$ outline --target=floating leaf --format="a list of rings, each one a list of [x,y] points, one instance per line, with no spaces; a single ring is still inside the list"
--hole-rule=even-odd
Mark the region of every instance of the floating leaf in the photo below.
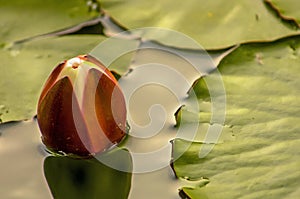
[[[66,37],[42,39],[21,45],[17,45],[13,46],[9,49],[0,49],[1,64],[0,67],[1,72],[0,75],[1,82],[0,83],[0,118],[2,122],[14,120],[19,120],[31,118],[36,112],[38,97],[42,88],[43,84],[50,73],[57,64],[62,61],[80,54],[84,54],[90,51],[99,43],[105,39],[103,36],[67,36]]]
[[[104,10],[105,10],[120,23],[129,29],[147,27],[157,27],[166,28],[181,32],[193,38],[206,49],[222,48],[249,41],[266,40],[270,41],[288,35],[299,33],[295,27],[291,27],[290,24],[283,22],[271,13],[261,0],[254,0],[250,1],[246,0],[224,1],[220,0],[214,1],[197,0],[183,1],[175,1],[171,0],[159,1],[136,0],[120,1],[114,1],[102,0],[101,4]],[[165,34],[165,37],[160,38],[163,42],[174,46],[174,42],[179,42]],[[155,34],[151,34],[146,37],[157,39]]]
[[[256,43],[243,45],[223,60],[219,65],[226,91],[227,103],[225,124],[235,138],[231,140],[225,140],[221,143],[211,144],[205,143],[201,140],[193,143],[178,139],[173,142],[173,156],[180,159],[174,162],[174,169],[178,177],[184,177],[190,179],[208,178],[210,182],[203,188],[192,188],[184,187],[182,191],[192,198],[285,198],[297,198],[300,191],[299,187],[300,147],[300,138],[299,134],[300,128],[300,109],[299,105],[300,93],[300,81],[298,77],[300,70],[300,36],[281,40],[271,43]],[[203,81],[199,81],[194,85],[194,89],[198,94],[200,105],[204,103],[210,103],[210,99],[207,95],[207,91]],[[180,111],[186,111],[198,118],[201,124],[209,124],[210,108],[204,109],[199,113],[194,113],[184,108]],[[201,148],[208,145],[214,146],[212,151],[205,158],[199,158],[199,152]],[[199,122],[195,121],[181,121],[181,125],[186,125],[190,122]],[[205,131],[201,130],[197,133],[205,134]],[[212,73],[203,80],[216,74]],[[182,152],[183,156],[179,157]]]
[[[0,27],[0,34],[1,36],[0,43],[8,43],[45,33],[50,32],[68,27],[74,25],[92,18],[98,15],[97,11],[93,12],[89,12],[89,10],[85,0],[66,0],[62,1],[56,0],[46,0],[42,1],[38,0],[29,0],[25,1],[19,0],[9,1],[1,0],[0,15],[1,20]]]
[[[1,90],[0,91],[0,121],[4,122],[14,120],[19,120],[31,118],[36,113],[37,101],[43,85],[49,75],[55,66],[62,61],[78,55],[90,53],[94,56],[101,60],[109,55],[118,46],[98,45],[106,39],[104,36],[98,35],[89,36],[89,35],[74,36],[51,37],[13,45],[14,46],[0,48],[0,56],[2,60],[0,67],[1,72],[0,75],[1,82],[0,83]],[[123,74],[128,69],[132,54],[126,54],[116,58],[113,62],[106,66],[118,73]],[[115,38],[112,39],[115,45],[125,40]],[[136,41],[126,41],[126,45],[138,45]]]
[[[275,9],[282,18],[287,20],[291,20],[295,21],[298,25],[300,28],[300,15],[299,10],[300,2],[297,0],[264,0],[271,5],[273,9]]]

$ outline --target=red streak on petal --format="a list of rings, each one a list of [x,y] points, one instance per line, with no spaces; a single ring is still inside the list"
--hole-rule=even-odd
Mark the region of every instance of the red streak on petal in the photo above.
[[[84,122],[82,114],[80,112],[77,100],[73,95],[73,88],[70,81],[68,77],[65,77],[55,83],[52,88],[48,91],[46,95],[40,103],[38,110],[38,123],[42,133],[42,139],[45,145],[50,149],[56,151],[62,151],[66,153],[71,153],[84,156],[89,154],[86,148],[83,144],[81,139],[78,133],[85,135],[87,135],[87,130],[86,125]],[[76,122],[77,122],[75,127],[74,116],[76,116]]]

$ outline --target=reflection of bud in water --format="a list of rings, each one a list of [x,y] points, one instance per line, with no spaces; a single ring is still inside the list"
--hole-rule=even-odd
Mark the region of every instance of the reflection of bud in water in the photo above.
[[[66,156],[49,156],[44,159],[44,175],[52,194],[53,198],[68,199],[124,199],[128,197],[131,186],[132,166],[131,154],[126,150],[116,148],[106,153],[98,154],[103,158],[115,165],[122,165],[122,168],[128,172],[119,171],[104,164],[96,158],[83,159],[79,159]]]
[[[102,152],[116,143],[120,142],[125,135],[126,115],[126,109],[124,97],[116,80],[109,70],[102,65],[99,61],[89,55],[83,55],[63,62],[55,68],[45,84],[38,103],[38,113],[37,117],[39,126],[42,134],[42,139],[44,143],[50,150],[79,155],[89,155],[95,153]]]

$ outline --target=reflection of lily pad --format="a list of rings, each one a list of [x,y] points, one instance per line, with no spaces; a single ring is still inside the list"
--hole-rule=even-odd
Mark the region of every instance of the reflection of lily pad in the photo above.
[[[1,21],[0,26],[0,44],[4,42],[6,43],[49,32],[68,27],[87,20],[94,16],[99,15],[95,12],[88,12],[88,8],[85,0],[66,0],[62,1],[58,0],[28,0],[24,1],[22,0],[18,0],[8,1],[2,0],[0,10],[0,17]]]
[[[295,34],[296,30],[283,22],[271,13],[261,0],[246,0],[224,1],[220,0],[210,1],[202,0],[176,1],[172,0],[158,1],[139,0],[117,1],[102,0],[101,4],[105,10],[124,26],[128,28],[155,27],[167,28],[181,32],[195,39],[205,48],[220,48],[248,41],[267,40],[272,40],[284,36]],[[171,45],[174,43],[173,37],[168,40],[168,34],[163,41]]]
[[[49,156],[45,159],[44,166],[44,170],[47,181],[54,198],[59,199],[59,198],[64,199],[70,198],[74,199],[105,198],[123,199],[128,197],[131,183],[131,173],[128,173],[116,170],[105,165],[96,159],[74,159],[66,156],[60,157]],[[132,168],[131,156],[128,152],[120,159],[119,155],[115,155],[118,153],[118,150],[103,155],[115,162],[119,162],[124,167]]]
[[[205,157],[200,159],[198,156],[200,148],[209,144],[198,142],[192,143],[191,147],[175,162],[174,166],[177,176],[198,179],[202,177],[209,178],[210,183],[201,188],[183,188],[184,193],[194,198],[297,198],[300,191],[299,187],[300,147],[300,109],[299,105],[300,93],[300,81],[298,77],[300,70],[300,37],[294,37],[271,43],[251,44],[243,45],[223,60],[219,66],[226,90],[227,104],[226,123],[235,139],[216,144],[211,152]],[[209,103],[205,84],[201,81],[193,87],[197,92],[200,104]],[[180,154],[189,142],[181,140],[175,140],[173,147],[173,155]],[[210,109],[204,109],[202,113],[190,113],[196,115],[190,118],[198,117],[201,123],[208,123],[207,119]],[[188,125],[188,121],[182,121],[181,125]],[[200,119],[204,115],[205,121]],[[216,75],[213,73],[208,76]],[[205,91],[200,93],[201,89]]]
[[[278,11],[282,18],[283,17],[285,19],[292,20],[296,21],[299,27],[300,27],[300,12],[299,14],[300,1],[298,0],[264,0],[267,2],[275,9]]]

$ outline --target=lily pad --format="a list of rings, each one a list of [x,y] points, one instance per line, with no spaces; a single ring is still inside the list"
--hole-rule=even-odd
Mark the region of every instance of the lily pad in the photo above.
[[[290,24],[280,20],[280,18],[273,15],[261,0],[254,0],[250,1],[246,0],[224,1],[221,0],[211,1],[200,0],[180,1],[167,0],[163,1],[132,0],[124,1],[114,1],[102,0],[101,5],[108,13],[124,26],[130,29],[146,27],[155,27],[166,28],[184,33],[194,39],[206,49],[211,49],[222,48],[245,42],[261,40],[270,41],[286,36],[299,33],[296,27],[291,27]],[[174,39],[166,35],[159,39],[166,44],[174,46]],[[155,33],[146,37],[157,39]]]
[[[62,61],[77,56],[77,55],[90,53],[101,61],[105,61],[105,58],[109,57],[111,51],[119,46],[108,46],[106,41],[103,46],[100,44],[108,38],[100,35],[87,36],[89,35],[82,35],[80,36],[75,36],[53,37],[33,41],[15,45],[9,48],[4,48],[0,49],[0,56],[2,59],[2,63],[0,66],[1,71],[0,76],[1,81],[0,84],[1,89],[0,92],[0,121],[5,122],[15,120],[21,120],[33,117],[36,113],[37,101],[43,85],[53,69]],[[105,63],[109,69],[115,71],[116,75],[121,75],[125,73],[129,66],[133,53],[129,53],[121,56],[109,63]],[[133,40],[131,41],[126,41],[125,44],[131,46],[138,45],[138,41]],[[125,42],[121,39],[113,38],[109,40],[112,41],[116,44]]]
[[[209,179],[209,183],[203,187],[184,187],[182,191],[191,198],[285,198],[298,198],[300,191],[299,187],[300,147],[300,109],[299,105],[300,93],[300,81],[297,75],[300,71],[300,37],[296,36],[269,43],[256,43],[243,45],[222,60],[219,66],[226,90],[227,103],[225,124],[218,124],[227,126],[235,138],[215,143],[206,143],[204,139],[193,143],[178,139],[173,142],[173,158],[178,158],[173,165],[177,176],[192,180],[203,179]],[[213,73],[194,84],[193,88],[196,92],[200,104],[210,104],[210,98],[204,81],[217,73]],[[180,125],[189,125],[189,122],[200,122],[200,124],[210,124],[210,110],[209,106],[199,113],[195,113],[182,107],[180,111],[185,111],[191,114],[190,118],[199,118],[189,121],[181,121]],[[199,158],[200,148],[211,145],[214,149],[205,157]],[[198,133],[206,134],[205,130]],[[183,156],[179,157],[183,152]]]
[[[68,27],[74,25],[92,18],[100,14],[96,11],[89,11],[86,0],[66,0],[62,1],[56,0],[46,0],[42,1],[38,0],[26,0],[28,1],[19,0],[9,1],[1,0],[0,15],[1,20],[0,27],[0,34],[1,36],[0,43],[8,43],[12,42],[26,38],[50,32]]]
[[[36,113],[37,101],[44,82],[54,68],[63,60],[74,57],[80,54],[86,54],[91,50],[99,43],[105,39],[105,37],[99,36],[67,36],[65,37],[43,39],[20,45],[15,45],[8,49],[4,48],[0,49],[1,64],[0,67],[1,72],[0,75],[1,82],[0,83],[0,118],[2,122],[32,118]]]
[[[300,28],[300,15],[299,10],[300,2],[297,0],[264,0],[267,2],[279,13],[282,18],[287,20],[291,20],[295,21],[298,25]]]

